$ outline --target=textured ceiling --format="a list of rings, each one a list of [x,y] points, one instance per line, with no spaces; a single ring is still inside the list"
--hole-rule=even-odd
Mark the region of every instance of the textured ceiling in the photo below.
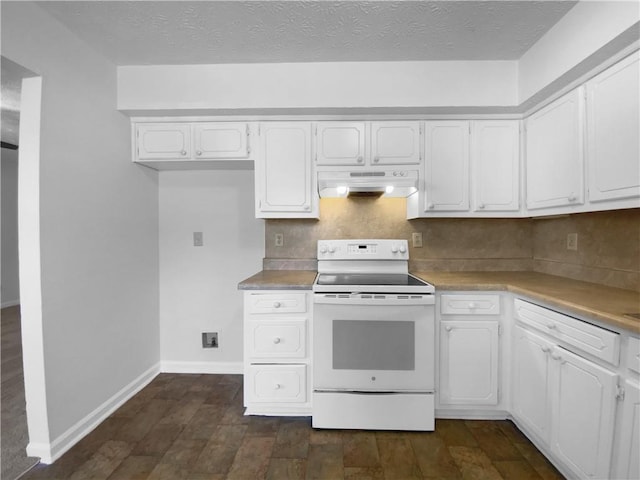
[[[38,2],[41,7],[117,65],[288,62],[439,60],[513,60],[519,58],[577,2],[573,1],[477,1],[470,1],[222,1],[54,1]]]

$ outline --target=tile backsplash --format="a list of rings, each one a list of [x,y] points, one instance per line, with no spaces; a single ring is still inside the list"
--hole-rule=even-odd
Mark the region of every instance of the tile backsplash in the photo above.
[[[318,239],[347,238],[403,238],[409,240],[411,268],[415,270],[484,271],[531,270],[640,291],[640,209],[588,213],[547,219],[437,219],[433,218],[406,220],[406,199],[361,198],[335,199],[321,199],[319,220],[284,219],[266,220],[264,268],[304,268],[315,269],[316,245]],[[566,250],[567,233],[578,233],[578,251]],[[423,248],[414,248],[410,246],[413,232],[422,232]],[[275,233],[283,234],[284,246],[275,247]]]
[[[623,288],[640,291],[640,209],[627,209],[623,210],[585,213],[556,218],[533,220],[533,269],[540,272]],[[573,233],[577,234],[577,250],[567,250],[567,235]]]

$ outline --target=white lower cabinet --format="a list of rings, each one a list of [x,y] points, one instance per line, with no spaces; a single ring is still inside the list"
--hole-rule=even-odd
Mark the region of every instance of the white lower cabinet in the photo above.
[[[551,398],[549,391],[551,385],[550,374],[551,361],[548,354],[551,350],[552,344],[541,337],[516,326],[514,330],[513,358],[512,397],[512,414],[520,423],[546,443],[550,441],[549,430],[550,426]]]
[[[617,422],[620,429],[617,436],[618,443],[617,448],[616,471],[615,469],[614,478],[619,479],[636,480],[640,478],[640,383],[630,380],[626,380],[624,387],[624,398],[621,411],[621,421]]]
[[[581,478],[609,478],[610,473],[617,391],[617,375],[583,358],[557,347],[549,354],[552,359],[552,388],[550,389],[552,413],[551,440],[551,450],[562,462],[566,464]]]
[[[556,459],[568,468],[578,478],[592,479],[609,478],[614,434],[618,375],[612,371],[569,351],[550,340],[529,331],[517,325],[514,330],[512,385],[512,415],[527,433],[533,434],[546,447]]]
[[[257,290],[244,292],[244,397],[246,414],[267,415],[311,415],[310,342],[308,336],[311,310],[310,295],[303,291],[292,291]]]
[[[438,410],[457,409],[491,409],[499,404],[500,368],[500,296],[492,294],[460,293],[439,295],[439,343]]]
[[[499,342],[499,323],[495,321],[473,321],[441,321],[440,338],[440,391],[439,398],[440,404],[485,405],[498,405],[498,364]]]

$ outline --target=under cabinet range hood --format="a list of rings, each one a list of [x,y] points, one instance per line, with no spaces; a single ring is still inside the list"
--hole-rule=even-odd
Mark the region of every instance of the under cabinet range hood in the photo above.
[[[400,170],[386,171],[376,170],[374,171],[318,171],[318,190],[321,198],[334,197],[362,196],[407,197],[418,191],[418,170]]]

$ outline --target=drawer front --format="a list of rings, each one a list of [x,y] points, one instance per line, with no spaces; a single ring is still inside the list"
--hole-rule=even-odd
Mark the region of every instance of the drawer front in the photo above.
[[[620,334],[610,331],[540,306],[516,298],[515,303],[515,315],[520,322],[542,331],[553,337],[565,342],[614,365],[619,365],[620,349]]]
[[[306,300],[306,293],[250,293],[247,298],[247,309],[249,313],[258,314],[287,313],[303,313],[307,311]]]
[[[500,295],[441,295],[441,314],[472,315],[500,315]]]
[[[306,365],[249,365],[248,372],[250,381],[249,383],[248,402],[263,403],[307,403],[307,394]]]
[[[627,355],[627,365],[629,369],[635,372],[640,373],[640,338],[630,337],[629,339]]]
[[[250,360],[259,359],[293,359],[304,358],[306,355],[307,336],[306,335],[306,319],[300,319],[298,320],[276,321],[251,321],[247,323],[249,331],[245,333],[249,335],[248,352]]]

